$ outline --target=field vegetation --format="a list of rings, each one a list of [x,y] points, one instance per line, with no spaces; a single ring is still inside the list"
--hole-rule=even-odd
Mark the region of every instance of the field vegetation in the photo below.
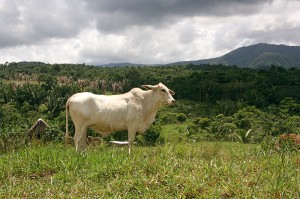
[[[21,150],[14,151],[1,156],[0,163],[1,167],[0,174],[0,198],[7,198],[132,198],[251,198],[299,198],[299,175],[300,159],[296,151],[283,151],[279,153],[270,153],[261,149],[259,145],[222,142],[200,142],[196,143],[167,144],[154,147],[134,147],[134,153],[129,156],[127,148],[110,146],[105,144],[89,147],[87,154],[83,155],[76,154],[71,147],[66,148],[61,144],[29,145]]]
[[[81,64],[47,64],[36,62],[0,63],[0,198],[7,198],[223,198],[300,198],[300,165],[299,146],[291,142],[276,147],[279,135],[286,133],[300,134],[300,70],[294,68],[286,69],[274,66],[266,70],[256,70],[218,65],[159,66],[151,67],[98,67]],[[161,82],[176,92],[177,105],[164,107],[158,112],[156,121],[145,134],[136,136],[137,143],[129,157],[127,147],[117,147],[109,144],[108,140],[127,140],[126,132],[116,132],[107,138],[94,139],[98,134],[92,131],[87,132],[91,138],[87,154],[76,154],[73,146],[64,146],[63,139],[65,128],[65,102],[72,94],[82,91],[88,91],[100,94],[118,94],[144,84],[156,84]],[[51,126],[31,140],[27,133],[38,118],[42,118]],[[74,133],[73,123],[69,123],[70,132]]]

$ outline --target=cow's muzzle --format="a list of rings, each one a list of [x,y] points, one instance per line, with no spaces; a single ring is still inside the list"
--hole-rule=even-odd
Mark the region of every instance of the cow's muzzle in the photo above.
[[[175,99],[171,99],[173,100],[169,100],[168,103],[169,105],[174,104],[175,104],[176,100],[175,102]]]

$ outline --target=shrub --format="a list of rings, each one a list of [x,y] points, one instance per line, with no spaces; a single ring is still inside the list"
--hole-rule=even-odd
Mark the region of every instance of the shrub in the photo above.
[[[260,146],[263,151],[267,153],[273,153],[275,150],[276,149],[275,146],[276,141],[274,137],[272,136],[267,136],[260,142]]]
[[[234,121],[234,122],[238,128],[244,130],[243,132],[252,129],[251,135],[254,142],[260,142],[266,135],[270,135],[274,129],[274,121],[276,121],[275,117],[252,106],[248,106],[243,108],[233,115]]]
[[[211,119],[205,117],[203,118],[200,117],[196,118],[193,122],[193,123],[203,129],[207,128],[210,124],[211,123]]]
[[[55,142],[62,142],[64,137],[65,132],[61,131],[62,130],[56,127],[54,127],[46,131],[44,135],[41,136],[42,141],[46,142],[50,141]]]
[[[228,116],[232,115],[235,111],[236,113],[237,106],[236,108],[236,103],[234,101],[230,100],[223,100],[219,101],[216,101],[217,106],[217,110],[219,114],[223,114],[227,116]]]
[[[285,151],[299,150],[300,148],[300,140],[299,135],[295,134],[283,134],[281,135],[280,135],[276,143],[276,147],[278,150]]]
[[[172,124],[177,122],[177,115],[176,113],[168,112],[159,112],[157,115],[157,122],[165,124]]]
[[[247,143],[250,142],[250,137],[251,139],[250,131],[251,133],[252,129],[250,129],[247,131],[243,129],[240,129],[236,132],[238,132],[236,135],[239,140],[243,143]]]
[[[213,121],[211,125],[211,133],[215,134],[216,138],[219,138],[223,140],[227,140],[232,135],[236,133],[237,129],[236,125],[232,123],[225,123],[217,121]]]
[[[176,118],[178,122],[185,122],[187,118],[187,117],[184,113],[180,113],[176,115]]]
[[[161,126],[155,125],[151,125],[143,135],[144,143],[144,144],[149,145],[154,145],[158,143],[158,142],[163,143],[163,141],[160,136],[162,131],[162,130]]]
[[[194,124],[191,124],[187,127],[186,132],[186,136],[189,140],[189,141],[193,142],[204,141],[210,141],[214,140],[214,136],[207,132],[209,131],[202,129],[198,126]]]
[[[164,142],[161,136],[160,137],[162,129],[161,126],[157,125],[151,125],[147,130],[146,132],[140,135],[137,134],[135,138],[135,141],[142,145],[152,146],[156,144],[162,143]],[[121,131],[114,132],[107,137],[104,138],[104,140],[108,141],[112,140],[123,141],[127,141],[128,139],[128,132],[125,130]]]
[[[128,132],[124,130],[122,131],[118,131],[113,133],[109,136],[109,140],[125,141],[129,140],[128,139]]]
[[[293,133],[298,134],[300,131],[300,116],[295,116],[297,115],[289,117],[284,121],[284,126],[286,130],[285,132],[288,133]]]

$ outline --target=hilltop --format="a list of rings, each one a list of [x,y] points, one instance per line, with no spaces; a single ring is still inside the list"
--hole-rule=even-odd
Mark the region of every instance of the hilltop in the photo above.
[[[281,45],[268,44],[264,43],[260,43],[253,45],[239,48],[232,51],[222,56],[214,58],[191,61],[183,61],[167,64],[165,65],[181,65],[192,64],[196,65],[201,64],[216,64],[231,65],[235,65],[239,67],[256,69],[257,68],[266,68],[272,65],[274,65],[288,68],[291,67],[300,67],[300,46],[289,46],[281,44]]]

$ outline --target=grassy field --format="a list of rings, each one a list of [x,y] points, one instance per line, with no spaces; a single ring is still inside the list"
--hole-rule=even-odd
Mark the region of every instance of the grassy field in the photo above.
[[[269,153],[262,150],[259,145],[249,145],[237,143],[213,142],[166,144],[162,146],[152,147],[145,147],[135,146],[132,154],[128,155],[128,147],[117,147],[104,144],[89,147],[85,155],[76,154],[71,146],[66,147],[61,144],[50,144],[44,145],[34,144],[23,149],[5,154],[0,156],[0,198],[232,198],[300,198],[300,157],[298,152],[283,152]]]

